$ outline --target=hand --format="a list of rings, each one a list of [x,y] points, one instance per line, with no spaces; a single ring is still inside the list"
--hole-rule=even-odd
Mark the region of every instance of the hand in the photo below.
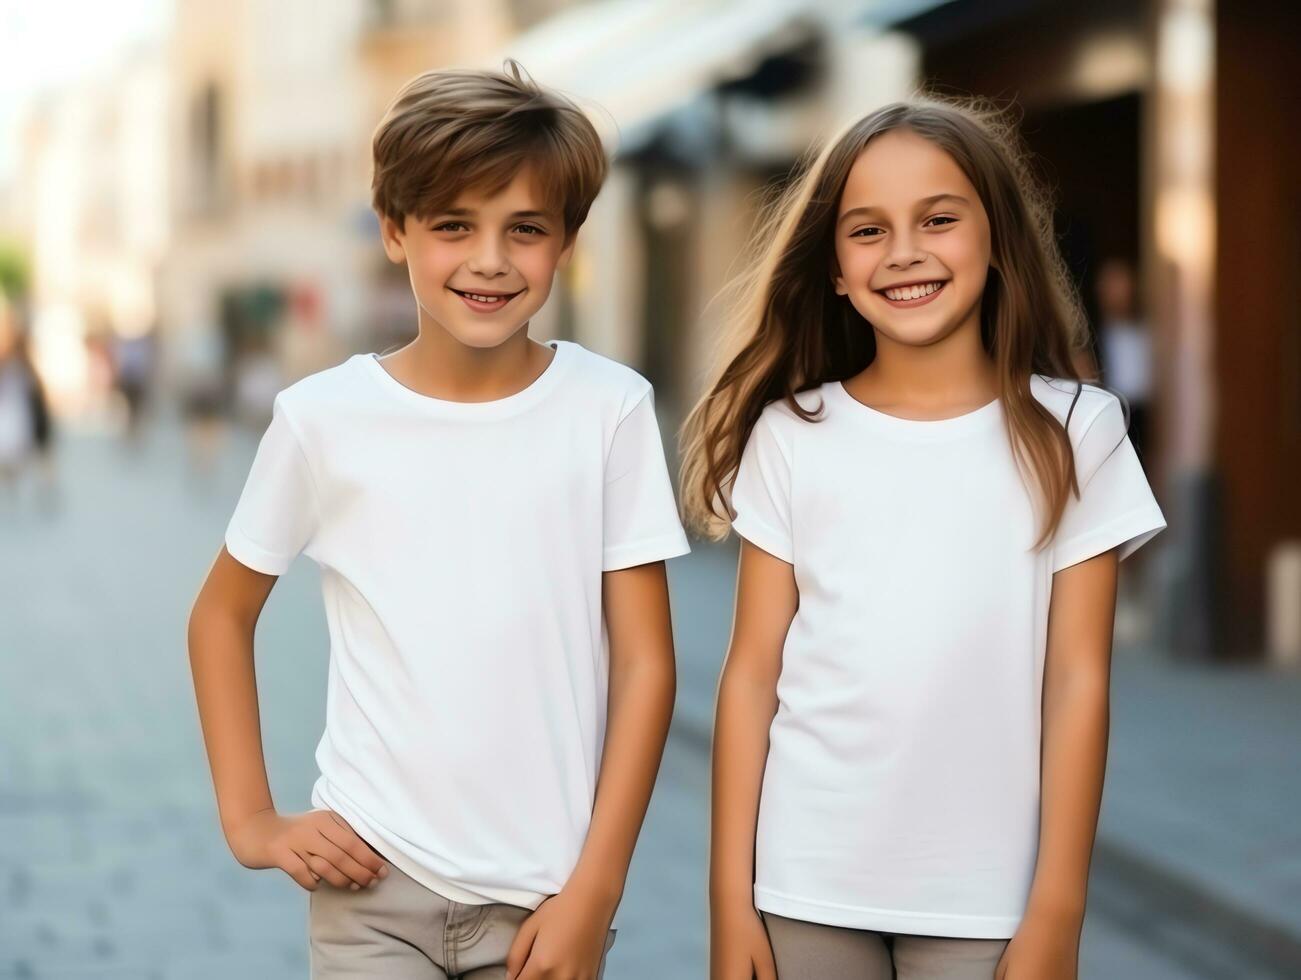
[[[994,980],[1077,980],[1080,922],[1071,918],[1062,919],[1027,913],[996,967]]]
[[[776,980],[776,967],[768,936],[760,915],[748,901],[738,901],[727,907],[714,906],[711,916],[710,954],[710,980]]]
[[[374,886],[389,873],[387,864],[339,815],[329,810],[315,810],[301,814],[281,816],[270,808],[254,813],[229,830],[226,837],[238,862],[249,868],[278,867],[306,890],[314,891],[322,878],[335,887],[355,890]]]
[[[614,903],[604,900],[598,893],[571,882],[556,895],[548,898],[522,923],[511,946],[506,960],[507,980],[540,980],[544,978],[560,980],[594,980],[599,968],[614,911]]]

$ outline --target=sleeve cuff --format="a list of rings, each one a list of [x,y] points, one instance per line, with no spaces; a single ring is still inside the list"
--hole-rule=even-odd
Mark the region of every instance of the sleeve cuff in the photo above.
[[[1124,560],[1168,525],[1159,507],[1152,505],[1133,511],[1083,535],[1066,542],[1056,544],[1053,549],[1052,572],[1056,572],[1119,546],[1118,560]]]
[[[732,524],[732,528],[736,533],[764,551],[789,564],[794,564],[793,550],[787,537],[781,534],[760,521],[740,512]]]
[[[225,548],[238,562],[255,571],[265,574],[277,576],[283,575],[293,561],[292,556],[288,558],[274,554],[256,545],[233,526],[227,529],[224,540]]]
[[[657,538],[604,548],[602,571],[613,571],[676,557],[689,553],[691,549],[684,533],[680,530]]]

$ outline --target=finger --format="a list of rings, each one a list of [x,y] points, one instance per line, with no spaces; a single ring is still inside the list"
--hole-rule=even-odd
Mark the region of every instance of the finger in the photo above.
[[[319,854],[309,853],[307,857],[307,863],[309,868],[327,882],[337,888],[346,889],[354,883],[340,870]]]
[[[324,823],[321,829],[322,833],[343,849],[355,860],[376,875],[387,874],[386,861],[342,819],[331,813],[331,820]]]
[[[322,837],[336,848],[337,853],[323,853],[324,856],[347,874],[362,887],[368,886],[373,882],[378,880],[378,867],[370,868],[362,861],[358,860],[356,852],[364,851],[365,847],[354,833],[349,840],[341,828],[329,821],[329,825],[321,829]]]
[[[522,923],[511,945],[506,959],[507,975],[507,980],[517,980],[525,967],[537,933],[537,928],[532,915]]]
[[[754,960],[754,973],[757,980],[776,980],[777,975],[774,958],[770,948],[759,950]]]
[[[326,860],[350,879],[350,884],[355,883],[359,889],[366,886],[377,877],[354,860],[341,848],[321,833],[307,844],[307,850]]]
[[[319,879],[297,852],[290,850],[278,862],[280,868],[305,890],[312,891],[316,890]]]

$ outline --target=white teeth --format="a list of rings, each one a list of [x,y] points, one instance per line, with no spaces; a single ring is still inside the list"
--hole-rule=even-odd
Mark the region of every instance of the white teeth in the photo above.
[[[467,296],[472,299],[482,303],[492,303],[507,298],[503,296],[488,296],[480,294],[466,293]]]
[[[923,297],[936,291],[943,286],[942,282],[935,281],[927,283],[899,288],[885,290],[885,295],[892,300],[899,301],[904,301]]]

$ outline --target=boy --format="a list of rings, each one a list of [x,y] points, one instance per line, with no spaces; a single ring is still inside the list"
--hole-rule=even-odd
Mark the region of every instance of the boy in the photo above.
[[[674,503],[648,383],[633,371],[566,341],[538,344],[527,336],[528,319],[542,306],[606,173],[606,158],[593,126],[572,103],[532,83],[509,61],[509,73],[442,70],[417,77],[402,90],[375,134],[373,196],[387,256],[407,266],[420,317],[418,338],[390,356],[359,355],[281,391],[220,552],[190,616],[190,657],[224,833],[238,861],[251,868],[279,867],[310,892],[310,942],[313,977],[599,977],[615,930],[610,928],[666,738],[675,685],[664,560],[689,551]],[[310,813],[283,816],[273,808],[262,758],[252,655],[255,623],[270,588],[300,551],[319,563],[331,640],[327,713]]]

